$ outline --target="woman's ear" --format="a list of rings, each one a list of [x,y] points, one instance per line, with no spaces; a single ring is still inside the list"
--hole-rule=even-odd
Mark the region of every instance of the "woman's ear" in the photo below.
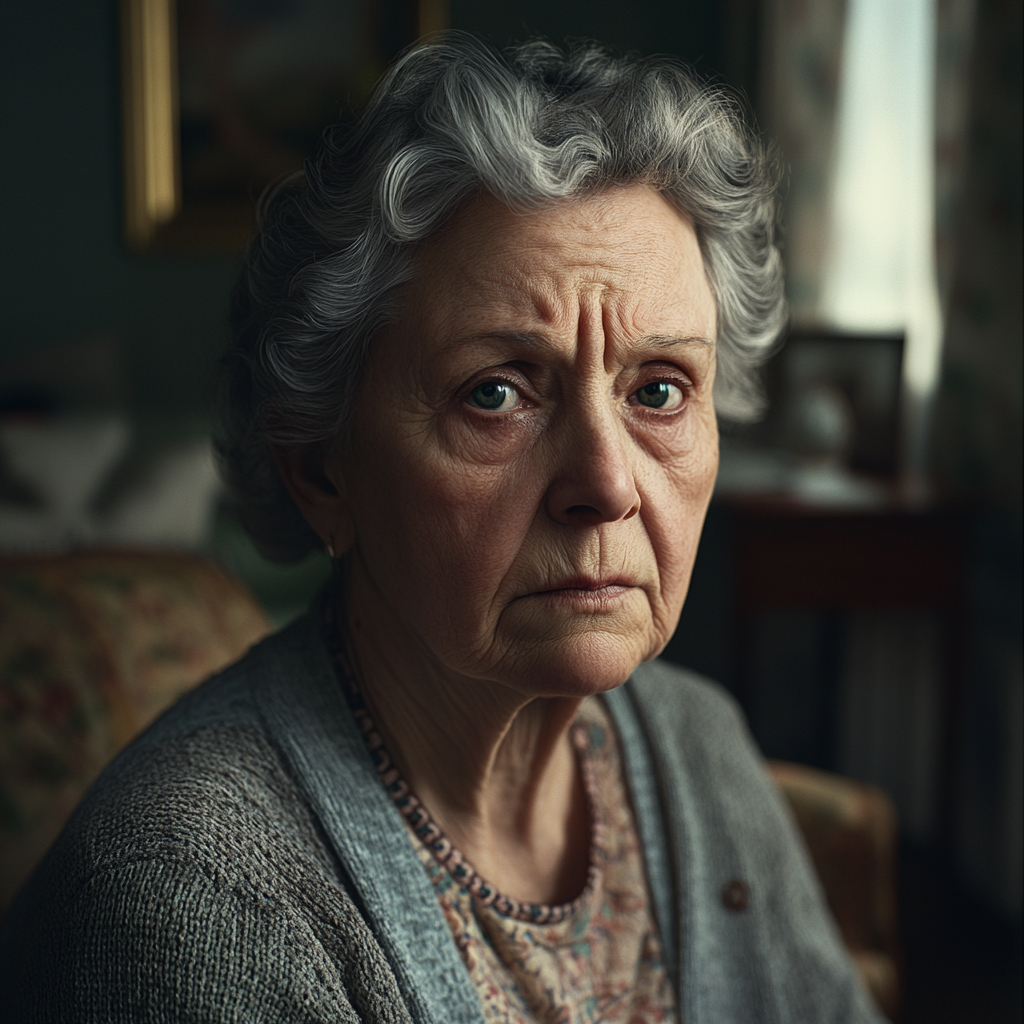
[[[321,444],[304,445],[272,445],[270,449],[274,464],[297,507],[314,531],[322,539],[332,558],[339,558],[348,551],[355,539],[349,508],[340,474],[326,466],[325,447]]]

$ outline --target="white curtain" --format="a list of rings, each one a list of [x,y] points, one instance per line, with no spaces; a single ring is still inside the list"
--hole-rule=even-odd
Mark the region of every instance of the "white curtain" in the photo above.
[[[906,336],[903,375],[904,473],[921,477],[925,467],[928,419],[938,374],[941,334],[934,240],[934,162],[935,0],[848,0],[837,111],[836,145],[827,221],[828,225],[818,317],[829,328],[858,332],[905,330]]]

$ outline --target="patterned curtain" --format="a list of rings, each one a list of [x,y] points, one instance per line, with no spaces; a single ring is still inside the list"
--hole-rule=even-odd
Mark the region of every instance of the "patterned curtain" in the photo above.
[[[936,248],[940,294],[947,311],[953,270],[953,239],[958,197],[962,187],[966,161],[968,109],[976,8],[976,0],[938,0],[936,8],[935,127],[935,180]]]
[[[820,291],[820,269],[825,258],[841,58],[846,0],[765,0],[759,113],[769,134],[777,140],[789,174],[784,213],[787,286],[793,323],[802,327],[817,322]]]
[[[1024,668],[1022,664],[1022,326],[1022,6],[1019,0],[948,0],[939,4],[939,82],[937,98],[937,249],[946,331],[932,446],[933,471],[949,490],[968,497],[978,511],[971,594],[974,623],[970,662],[970,685],[963,719],[959,857],[975,887],[1008,914],[1020,918],[1022,903],[1022,717],[1024,713]]]
[[[970,3],[949,1],[940,4],[940,85],[937,98],[937,249],[946,325],[943,366],[933,458],[937,474],[958,490],[1019,511],[1021,502],[1022,320],[1021,297],[1021,8],[1020,0],[978,0],[974,33],[970,32]]]

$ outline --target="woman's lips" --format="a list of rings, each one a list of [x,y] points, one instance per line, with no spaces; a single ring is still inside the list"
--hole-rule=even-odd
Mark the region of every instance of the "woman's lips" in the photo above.
[[[626,588],[636,586],[633,581],[623,577],[616,577],[604,579],[585,576],[579,576],[568,579],[553,586],[544,588],[540,593],[554,592],[567,590],[592,592],[613,587]]]
[[[633,581],[618,577],[604,580],[587,577],[576,577],[535,592],[531,595],[561,603],[567,603],[587,607],[597,607],[612,604],[637,586]]]

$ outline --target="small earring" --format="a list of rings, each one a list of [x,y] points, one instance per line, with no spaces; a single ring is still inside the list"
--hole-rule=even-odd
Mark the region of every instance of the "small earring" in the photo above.
[[[334,550],[332,543],[328,542],[326,545],[327,551],[332,561],[336,558]]]

